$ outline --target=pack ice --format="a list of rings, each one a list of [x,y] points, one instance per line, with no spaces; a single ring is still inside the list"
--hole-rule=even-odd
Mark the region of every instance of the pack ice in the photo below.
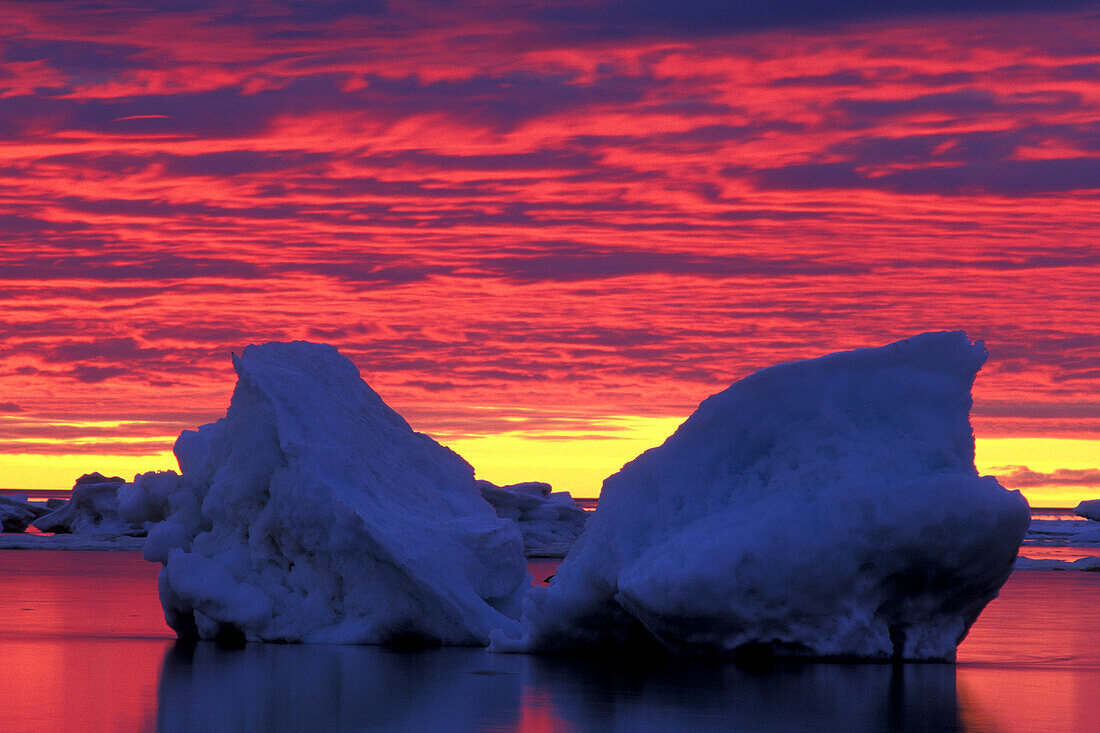
[[[973,437],[968,418],[972,383],[987,351],[960,332],[925,334],[879,348],[851,351],[763,369],[706,400],[664,444],[642,454],[605,481],[599,506],[549,588],[536,588],[524,603],[525,634],[517,638],[505,630],[493,634],[493,650],[536,651],[657,643],[678,654],[726,655],[753,652],[794,656],[950,660],[971,624],[1007,578],[1030,517],[1025,499],[975,471]]]
[[[523,536],[525,557],[564,557],[582,532],[587,516],[585,510],[576,504],[569,492],[553,492],[550,484],[533,481],[501,486],[480,479],[477,484],[483,498],[490,503],[499,516],[516,522]]]
[[[120,476],[106,477],[97,472],[82,475],[74,484],[70,500],[59,508],[35,520],[32,525],[43,532],[62,534],[80,534],[107,537],[144,535],[144,530],[139,526],[133,526],[120,517],[117,495],[118,490],[127,483]]]
[[[414,430],[362,381],[354,365],[330,346],[299,342],[249,346],[233,361],[239,378],[225,419],[182,434],[174,447],[182,471],[178,489],[167,496],[167,518],[150,531],[145,558],[163,563],[158,587],[167,622],[182,637],[349,643],[401,643],[486,644],[492,628],[516,631],[520,596],[530,584],[517,525],[498,518],[479,494],[471,468],[460,456]]]

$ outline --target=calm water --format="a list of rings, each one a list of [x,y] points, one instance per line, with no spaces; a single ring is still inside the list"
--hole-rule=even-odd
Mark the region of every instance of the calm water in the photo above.
[[[380,648],[309,645],[248,645],[242,650],[221,649],[211,644],[178,645],[161,619],[155,580],[157,569],[133,553],[0,551],[0,690],[4,690],[0,727],[6,730],[97,731],[197,731],[366,730],[433,731],[838,730],[1100,731],[1100,573],[1019,571],[981,617],[960,649],[958,665],[930,664],[887,665],[781,664],[751,670],[728,663],[681,660],[647,663],[492,654],[466,648],[400,652]],[[553,572],[554,561],[540,561],[532,572],[539,579]]]

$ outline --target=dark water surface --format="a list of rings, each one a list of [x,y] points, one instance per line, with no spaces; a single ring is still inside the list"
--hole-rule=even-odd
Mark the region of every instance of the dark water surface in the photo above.
[[[315,730],[474,731],[873,731],[877,730],[1100,731],[1100,573],[1017,571],[959,649],[959,664],[776,664],[758,669],[696,659],[644,662],[491,654],[475,649],[433,649],[407,653],[372,647],[252,644],[235,651],[208,644],[177,644],[161,618],[155,583],[157,567],[143,562],[136,553],[25,551],[0,551],[0,729],[16,731],[311,731]],[[542,561],[532,572],[540,580],[553,571],[553,562]]]

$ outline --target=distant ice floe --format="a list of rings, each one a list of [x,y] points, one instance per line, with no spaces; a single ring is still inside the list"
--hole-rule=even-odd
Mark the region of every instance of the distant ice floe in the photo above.
[[[1100,523],[1083,518],[1075,519],[1067,512],[1062,515],[1042,515],[1032,520],[1024,539],[1015,568],[1022,570],[1100,570],[1100,558],[1086,556],[1100,549]],[[1052,552],[1063,555],[1083,554],[1087,557],[1068,559],[1028,556],[1047,554]]]
[[[131,483],[119,477],[106,477],[98,473],[86,474],[77,479],[69,502],[50,500],[54,508],[42,507],[36,508],[37,516],[32,523],[35,528],[56,538],[66,535],[80,535],[95,544],[94,540],[110,540],[121,537],[145,537],[150,526],[164,519],[167,510],[166,497],[168,492],[178,485],[179,476],[171,471],[137,474]],[[67,547],[78,543],[57,541],[57,547]],[[35,540],[34,545],[49,546],[48,542]]]
[[[145,558],[162,563],[160,594],[167,621],[183,637],[349,643],[428,643],[483,645],[496,627],[517,635],[520,600],[530,584],[517,523],[499,519],[477,489],[472,468],[458,455],[414,430],[362,381],[354,365],[330,346],[298,342],[249,346],[233,361],[239,377],[226,418],[181,435],[174,448],[183,474],[178,489],[167,493],[168,517],[149,532]]]
[[[1090,571],[1100,571],[1100,557],[1085,557],[1070,561],[1065,561],[1054,559],[1040,559],[1021,557],[1016,560],[1015,568],[1019,570],[1067,570]]]
[[[168,495],[178,487],[180,476],[172,471],[156,471],[136,475],[132,482],[125,482],[121,477],[106,477],[98,472],[81,476],[75,483],[70,500],[51,499],[43,503],[21,501],[0,495],[0,519],[16,512],[20,522],[4,522],[0,542],[0,549],[117,550],[142,550],[149,528],[164,519],[169,511]],[[39,534],[9,534],[25,530],[32,525]],[[18,525],[32,513],[31,521]]]
[[[1100,523],[1083,520],[1055,519],[1033,519],[1024,540],[1024,546],[1100,547]]]
[[[38,518],[50,513],[50,510],[43,506],[29,502],[26,496],[0,496],[0,531],[7,533],[22,533]]]
[[[1081,501],[1076,507],[1074,511],[1077,515],[1093,521],[1100,522],[1100,499]]]
[[[477,483],[481,496],[491,504],[499,517],[517,522],[523,537],[525,555],[529,557],[564,557],[583,531],[587,514],[573,499],[569,492],[553,492],[551,485],[543,482],[526,482],[503,486],[499,486],[480,479]]]
[[[876,349],[864,349],[768,368],[707,399],[661,447],[647,451],[605,481],[598,508],[549,588],[534,588],[524,604],[524,634],[496,631],[491,649],[502,651],[545,651],[657,645],[679,654],[718,655],[746,653],[879,659],[950,660],[971,624],[1007,578],[1030,518],[1025,499],[975,471],[973,437],[968,418],[971,385],[987,354],[983,346],[956,332],[925,334]]]
[[[24,497],[0,497],[0,518],[4,534],[0,534],[0,549],[105,550],[140,550],[144,543],[142,527],[129,524],[119,516],[116,490],[127,485],[120,477],[106,477],[98,473],[82,475],[75,483],[71,500],[50,499],[46,502],[27,502]],[[31,526],[39,533],[23,533]]]
[[[145,533],[138,528],[134,528],[119,516],[117,491],[125,482],[121,477],[105,477],[98,473],[84,475],[76,481],[70,500],[58,509],[36,520],[33,525],[43,532],[59,534],[72,534],[114,536],[124,535],[139,536]]]

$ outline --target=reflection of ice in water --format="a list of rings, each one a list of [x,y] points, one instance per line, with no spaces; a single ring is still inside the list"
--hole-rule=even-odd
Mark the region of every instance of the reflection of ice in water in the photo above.
[[[392,731],[466,730],[722,730],[831,729],[860,730],[957,727],[955,669],[952,665],[784,664],[756,670],[721,662],[680,659],[608,662],[587,658],[487,654],[477,649],[434,649],[412,652],[384,648],[308,645],[248,645],[238,651],[203,643],[175,646],[166,657],[160,681],[158,724],[163,731],[387,730]]]
[[[248,644],[242,649],[222,649],[211,643],[179,644],[166,655],[159,686],[158,728],[165,731],[265,731],[348,730],[429,731],[453,728],[473,730],[502,725],[507,729],[518,713],[521,685],[517,671],[509,668],[515,658],[491,656],[478,649],[435,649],[412,652],[365,646]]]
[[[1100,688],[1100,652],[1095,611],[1100,593],[1098,573],[1016,572],[959,648],[959,664],[849,664],[788,662],[753,668],[716,660],[664,659],[607,661],[598,658],[490,654],[480,649],[454,648],[401,651],[378,647],[250,644],[236,651],[205,643],[173,646],[165,657],[158,690],[159,730],[205,733],[257,730],[296,730],[683,731],[898,730],[993,730],[1008,733],[1042,730],[1100,730],[1100,717],[1092,691]]]

